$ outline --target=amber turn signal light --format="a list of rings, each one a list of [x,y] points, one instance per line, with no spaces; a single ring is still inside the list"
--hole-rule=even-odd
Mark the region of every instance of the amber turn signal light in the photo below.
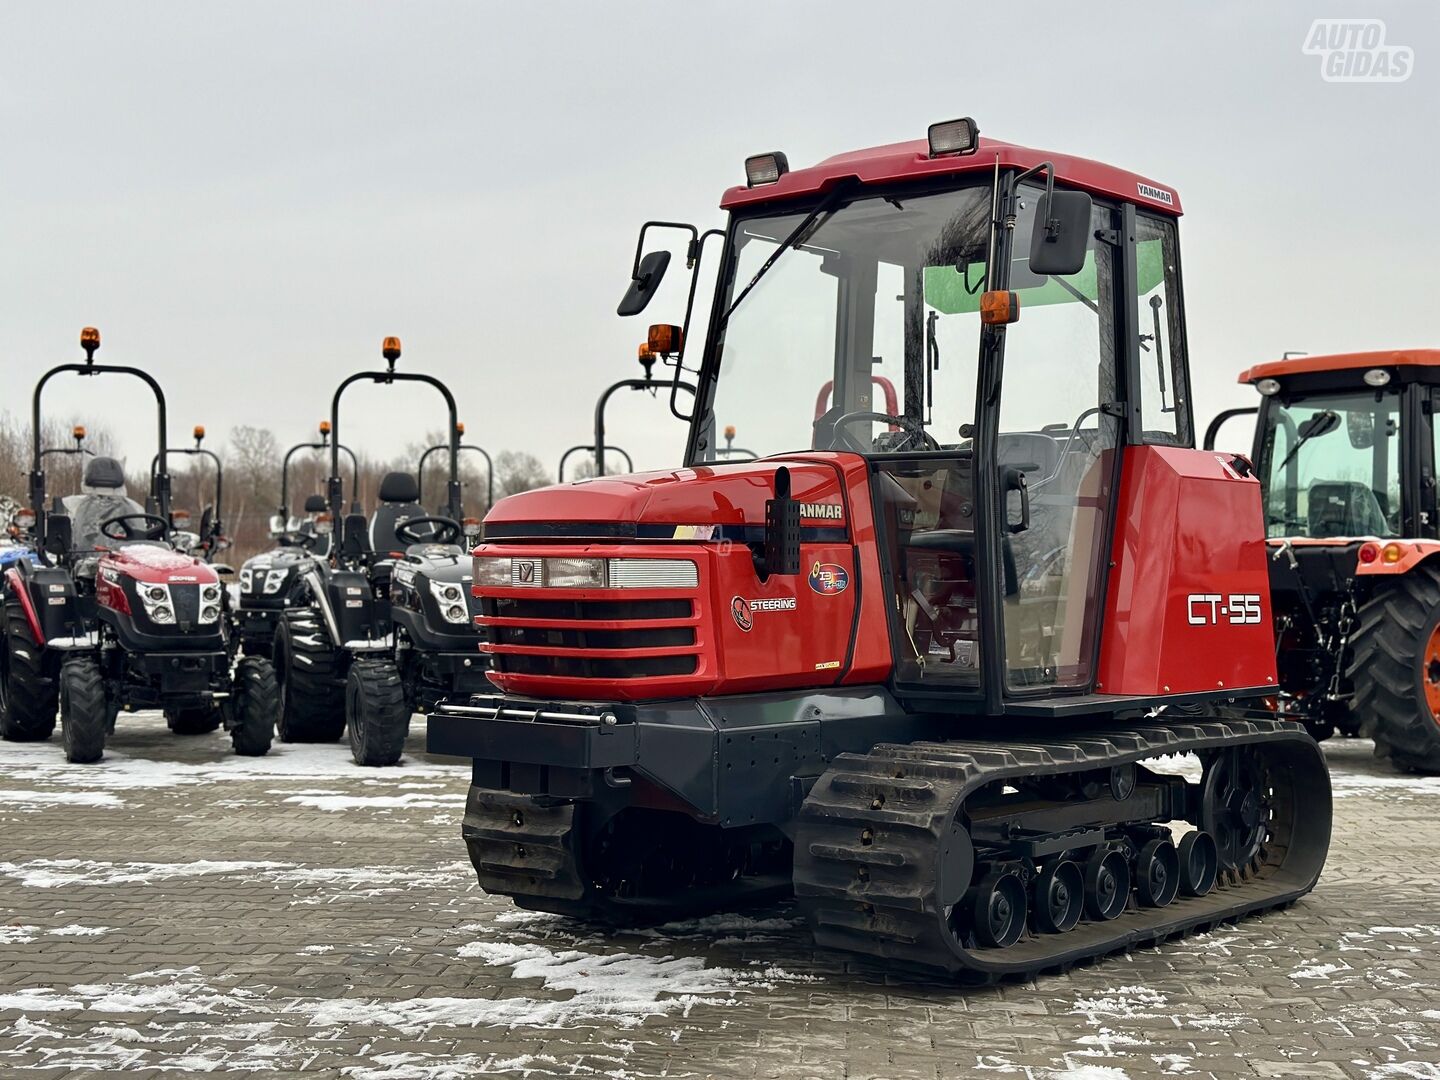
[[[331,424],[329,420],[321,420],[319,423],[319,433],[323,436],[328,436],[331,431]]]
[[[980,305],[982,323],[989,325],[1006,325],[1018,320],[1020,307],[1018,297],[1015,292],[992,290],[982,294]]]
[[[735,425],[727,425],[724,429],[724,437],[728,440],[733,440],[736,434],[736,429]]]
[[[100,334],[97,328],[91,327],[86,327],[81,330],[80,341],[82,347],[93,347],[98,348],[100,344]]]
[[[455,426],[457,435],[459,436],[463,436],[465,432],[465,425],[463,421],[457,421]]]
[[[682,332],[679,326],[667,324],[654,324],[649,327],[647,344],[650,352],[663,356],[666,356],[680,352],[682,345]]]
[[[83,441],[87,436],[87,430],[85,426],[81,425],[75,425],[72,429],[72,437],[77,441]]]
[[[401,342],[399,338],[394,336],[385,337],[382,344],[382,354],[385,359],[392,362],[401,356]]]
[[[204,425],[195,425],[192,433],[197,443],[204,439],[206,432]]]

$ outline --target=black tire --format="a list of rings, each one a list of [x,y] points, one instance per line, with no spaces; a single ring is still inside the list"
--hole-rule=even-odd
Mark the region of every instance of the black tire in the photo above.
[[[263,756],[271,748],[280,695],[274,667],[268,660],[260,657],[244,657],[236,665],[230,697],[226,703],[227,723],[235,753],[244,756]]]
[[[340,677],[344,658],[342,653],[334,648],[316,614],[311,608],[288,610],[276,633],[274,668],[279,685],[279,707],[276,716],[276,730],[281,742],[335,742],[345,730],[345,689]]]
[[[364,766],[388,766],[397,763],[401,756],[411,717],[398,670],[393,660],[366,657],[353,660],[348,674],[345,693],[346,715],[352,756],[356,764]]]
[[[84,655],[67,657],[62,666],[59,681],[59,709],[63,743],[67,761],[74,763],[91,763],[99,761],[103,755],[110,713],[98,665],[92,656]]]
[[[20,603],[13,598],[4,604],[3,627],[4,640],[0,644],[0,736],[9,741],[41,741],[49,738],[54,731],[58,709],[58,660],[56,655],[38,645]]]
[[[174,735],[186,736],[207,734],[218,729],[221,723],[221,717],[218,709],[214,704],[208,705],[165,709],[164,713],[168,728]]]
[[[1440,566],[1424,562],[1412,571],[1380,585],[1359,610],[1348,675],[1354,688],[1353,707],[1359,718],[1362,733],[1374,738],[1376,755],[1390,758],[1400,769],[1427,774],[1440,774],[1440,655]]]

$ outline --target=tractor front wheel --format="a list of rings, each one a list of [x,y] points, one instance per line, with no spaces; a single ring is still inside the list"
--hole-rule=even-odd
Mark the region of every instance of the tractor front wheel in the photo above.
[[[389,766],[399,761],[407,734],[411,713],[396,666],[390,659],[358,658],[352,664],[348,674],[346,688],[346,717],[353,760],[361,766]]]
[[[1358,612],[1358,629],[1352,639],[1352,654],[1349,675],[1354,687],[1354,707],[1363,733],[1373,737],[1377,755],[1389,757],[1395,765],[1410,772],[1440,774],[1440,568],[1425,562],[1415,569],[1381,585]]]
[[[72,763],[94,763],[102,758],[111,715],[98,665],[91,656],[70,656],[63,662],[59,680],[59,712],[66,760]]]
[[[0,736],[9,741],[41,741],[49,738],[55,728],[58,696],[55,658],[37,643],[19,600],[11,599],[4,604],[3,627],[4,640],[0,644]]]
[[[279,683],[278,735],[282,742],[334,742],[342,735],[345,725],[344,683],[337,675],[342,669],[343,655],[332,646],[315,612],[310,609],[290,609],[276,630],[274,666]]]
[[[225,704],[227,724],[235,753],[244,756],[261,756],[267,753],[272,743],[275,723],[279,708],[279,691],[274,669],[269,661],[259,657],[244,657],[236,665],[231,695]]]

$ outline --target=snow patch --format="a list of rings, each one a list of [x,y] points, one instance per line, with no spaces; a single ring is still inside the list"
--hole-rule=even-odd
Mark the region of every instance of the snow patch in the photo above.
[[[338,794],[313,795],[309,794],[298,794],[285,797],[284,802],[330,812],[359,809],[436,809],[444,807],[464,805],[467,796],[463,793],[443,794],[424,794],[408,792],[400,795],[359,796]]]
[[[118,808],[126,805],[116,796],[105,792],[75,791],[0,790],[0,809],[25,813],[34,813],[46,807],[56,805]]]

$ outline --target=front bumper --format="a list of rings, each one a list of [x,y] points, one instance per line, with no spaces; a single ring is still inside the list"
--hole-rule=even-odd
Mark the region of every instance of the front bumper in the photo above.
[[[131,672],[143,677],[148,688],[162,697],[202,694],[226,689],[230,659],[223,653],[142,653],[128,655],[127,660]]]
[[[836,753],[865,751],[879,742],[941,737],[946,719],[906,713],[882,686],[643,702],[548,702],[494,693],[446,699],[428,716],[427,751],[472,759],[475,787],[567,800],[594,800],[613,805],[661,805],[683,811],[700,820],[727,826],[789,823],[806,791]]]

